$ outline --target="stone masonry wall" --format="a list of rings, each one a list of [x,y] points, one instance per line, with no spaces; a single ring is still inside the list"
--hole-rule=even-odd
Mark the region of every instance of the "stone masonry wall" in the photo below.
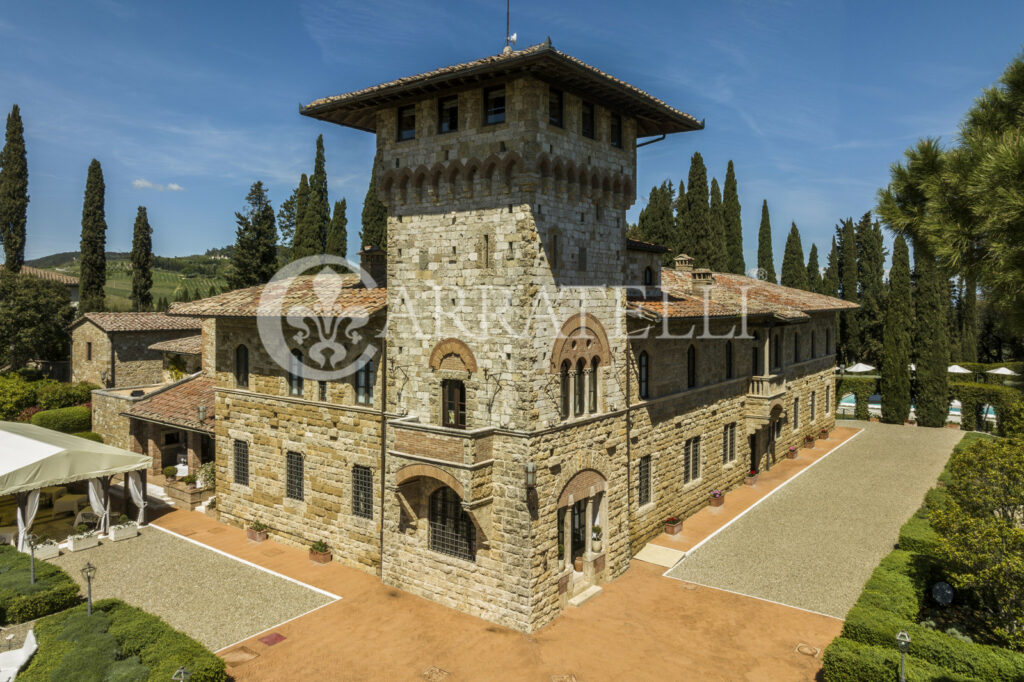
[[[73,329],[71,336],[71,382],[78,382],[86,381],[101,386],[107,386],[111,378],[111,359],[110,340],[106,333],[91,321],[86,320]],[[91,342],[91,359],[89,359],[88,346]]]

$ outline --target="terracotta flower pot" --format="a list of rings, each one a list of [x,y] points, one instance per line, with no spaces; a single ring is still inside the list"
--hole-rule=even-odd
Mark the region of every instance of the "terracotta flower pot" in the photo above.
[[[313,562],[324,564],[329,563],[332,559],[332,555],[330,551],[319,552],[311,549],[309,551],[309,557]]]
[[[675,535],[681,532],[683,523],[681,519],[677,521],[672,523],[665,521],[665,533],[671,535]]]
[[[582,572],[583,568],[583,560],[582,556],[577,556],[574,560],[573,566],[576,572]]]
[[[758,475],[752,476],[747,476],[744,481],[746,485],[751,486],[755,485],[757,483]]]
[[[807,448],[813,449],[815,445],[815,438],[812,436],[806,436],[804,443],[804,447]]]
[[[787,451],[786,456],[790,459],[794,459],[796,458],[798,453],[797,448],[793,447],[790,447]]]
[[[721,507],[724,503],[725,497],[724,492],[721,496],[717,497],[709,496],[709,502],[710,506],[715,507]]]
[[[827,439],[829,436],[829,432],[827,428],[822,428],[819,433],[818,435],[818,439]]]
[[[268,536],[267,530],[259,531],[255,530],[251,529],[246,529],[246,534],[248,539],[255,542],[262,542],[266,540]]]

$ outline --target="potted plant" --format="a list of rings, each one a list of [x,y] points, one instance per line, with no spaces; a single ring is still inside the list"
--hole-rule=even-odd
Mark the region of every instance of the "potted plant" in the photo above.
[[[829,436],[829,432],[828,428],[824,427],[820,429],[818,437],[820,439],[827,439]]]
[[[751,486],[756,485],[758,478],[758,471],[752,469],[747,472],[745,480],[745,484]]]
[[[187,488],[191,489],[195,489],[197,486],[197,478],[195,474],[190,474],[181,478],[180,481],[186,484]]]
[[[210,461],[203,464],[199,467],[198,483],[204,488],[214,490],[216,483],[216,461]]]
[[[309,552],[309,558],[314,562],[323,564],[331,562],[332,556],[331,551],[325,542],[321,540],[318,540],[311,545]]]
[[[83,523],[75,527],[77,533],[68,537],[69,547],[72,552],[81,551],[90,548],[95,547],[99,544],[98,539],[98,535],[88,525]]]
[[[716,489],[711,491],[709,495],[709,502],[712,507],[719,507],[724,504],[725,494],[724,492],[718,489]]]
[[[33,551],[36,559],[50,559],[57,558],[60,553],[59,546],[56,540],[44,536],[37,541]]]
[[[602,528],[598,525],[594,525],[592,528],[592,551],[596,553],[601,551],[602,545]]]
[[[814,448],[816,438],[812,434],[808,434],[804,440],[804,444],[806,448]]]
[[[176,480],[177,468],[174,466],[167,466],[162,469],[162,473],[168,482]]]
[[[665,533],[671,535],[675,535],[681,532],[682,528],[682,519],[674,516],[671,516],[665,519]]]
[[[268,530],[266,525],[257,520],[253,520],[247,527],[246,532],[248,539],[258,543],[266,540],[268,536]]]
[[[787,451],[787,458],[792,459],[796,459],[798,451],[796,446],[790,446]]]
[[[121,515],[116,525],[111,526],[108,530],[108,536],[111,541],[119,541],[132,538],[138,536],[138,527],[136,523],[132,521],[125,515]]]

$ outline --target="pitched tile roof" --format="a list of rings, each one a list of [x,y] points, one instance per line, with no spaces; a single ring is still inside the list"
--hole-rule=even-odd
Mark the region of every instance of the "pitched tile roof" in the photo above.
[[[714,283],[710,286],[707,305],[702,294],[693,294],[690,274],[673,269],[662,269],[662,288],[664,295],[656,300],[631,297],[628,307],[646,316],[657,318],[701,318],[706,314],[710,317],[739,317],[744,311],[751,316],[766,316],[781,320],[797,321],[807,319],[810,313],[854,309],[858,305],[836,298],[787,287],[739,275],[724,273],[714,273]]]
[[[95,324],[106,332],[131,332],[181,330],[200,330],[202,321],[196,318],[170,316],[164,313],[152,312],[89,312],[84,314],[71,324],[72,329],[87,320]]]
[[[322,317],[350,317],[358,315],[370,315],[386,308],[386,288],[365,288],[356,274],[328,275],[322,273],[317,275],[302,275],[248,288],[236,290],[208,298],[189,302],[172,303],[168,312],[172,315],[190,315],[204,317],[253,317],[286,315],[295,308],[305,308]]]
[[[79,278],[56,271],[37,268],[23,265],[20,270],[19,274],[31,276],[41,279],[58,282],[70,286],[79,286]],[[0,270],[4,270],[4,265],[0,264]]]
[[[657,253],[664,253],[668,252],[668,248],[664,246],[660,245],[627,238],[626,241],[626,250],[643,251]]]
[[[139,419],[177,426],[187,429],[213,433],[215,424],[215,385],[212,378],[197,375],[165,390],[156,392],[152,396],[136,402],[125,414]],[[200,423],[198,406],[206,406],[206,419]]]
[[[530,73],[571,90],[576,90],[635,116],[638,122],[638,137],[702,129],[704,124],[693,116],[676,109],[646,92],[554,48],[549,41],[518,50],[512,50],[464,63],[444,67],[351,92],[319,99],[299,110],[304,115],[372,132],[376,130],[376,109],[392,105],[399,99],[435,93],[439,87],[458,87],[476,83],[484,79],[501,77],[519,73]]]
[[[202,349],[202,336],[201,334],[162,341],[152,344],[148,348],[155,351],[192,355],[201,355]]]

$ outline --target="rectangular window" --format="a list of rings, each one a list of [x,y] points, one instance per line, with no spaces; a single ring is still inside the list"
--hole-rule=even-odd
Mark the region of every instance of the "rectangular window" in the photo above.
[[[465,389],[463,381],[453,380],[443,380],[442,385],[442,425],[451,428],[465,428]]]
[[[700,436],[688,439],[685,443],[684,448],[684,484],[696,480],[700,478]]]
[[[92,359],[92,342],[86,342],[86,357],[87,361],[91,361]]]
[[[299,453],[291,451],[286,453],[286,496],[291,499],[301,501],[304,499],[304,461],[303,456]]]
[[[559,239],[557,234],[552,234],[550,238],[550,267],[553,269],[557,268],[559,263]]]
[[[327,402],[327,382],[322,380],[318,382],[318,397],[319,401],[323,402]]]
[[[799,428],[799,413],[800,401],[798,397],[794,398],[793,409],[793,429],[795,430]]]
[[[562,127],[564,122],[563,117],[563,95],[562,91],[551,88],[549,91],[549,124]]]
[[[579,247],[578,270],[585,271],[587,268],[587,254],[586,247]]]
[[[613,113],[610,117],[610,142],[613,147],[622,148],[622,123],[621,116]]]
[[[725,465],[736,460],[736,448],[735,444],[736,430],[736,423],[726,424],[723,428],[723,440],[722,461]]]
[[[816,417],[816,391],[812,391],[810,398],[810,419],[813,423]]]
[[[595,106],[591,103],[583,102],[581,109],[581,134],[586,137],[593,139],[595,136]]]
[[[828,414],[830,413],[831,405],[830,396],[831,390],[831,386],[826,386],[825,391],[825,413]]]
[[[352,469],[352,513],[356,516],[367,518],[372,518],[372,491],[373,479],[371,469],[365,466],[355,465]]]
[[[639,506],[643,506],[651,502],[651,455],[641,457],[639,462],[638,499]]]
[[[455,96],[438,99],[438,133],[442,134],[457,131],[458,129],[458,97]]]
[[[400,141],[415,139],[415,105],[410,105],[397,108],[397,140]]]
[[[505,122],[506,118],[505,88],[503,87],[489,88],[484,91],[484,119],[485,125],[491,125]]]
[[[234,460],[233,464],[234,472],[234,482],[237,484],[247,486],[249,485],[249,448],[247,442],[239,440],[234,440]]]

